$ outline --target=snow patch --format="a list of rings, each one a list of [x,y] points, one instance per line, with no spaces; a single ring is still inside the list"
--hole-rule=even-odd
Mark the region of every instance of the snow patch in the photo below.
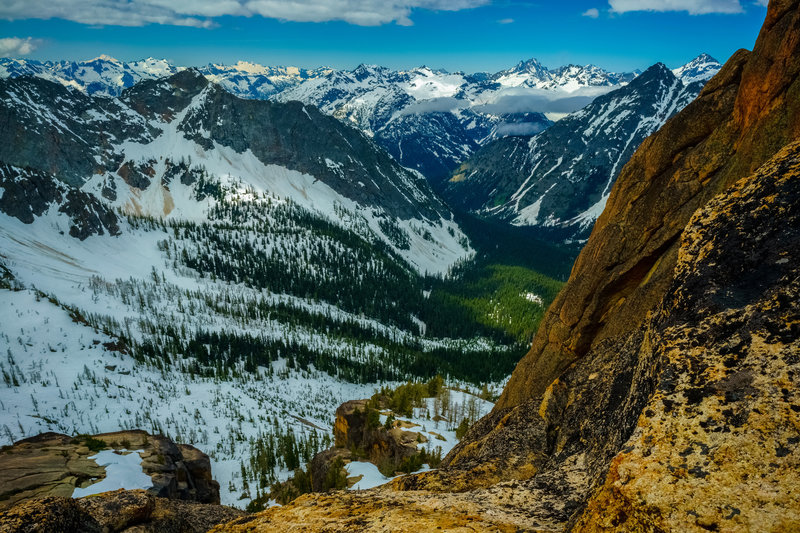
[[[88,458],[93,460],[100,466],[105,467],[106,477],[100,481],[84,488],[76,487],[71,497],[78,498],[120,489],[130,490],[147,489],[153,487],[151,478],[144,473],[141,464],[141,450],[125,451],[103,450]]]

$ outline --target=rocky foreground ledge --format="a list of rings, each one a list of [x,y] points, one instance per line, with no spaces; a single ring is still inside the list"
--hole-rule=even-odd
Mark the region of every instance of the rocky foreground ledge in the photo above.
[[[143,431],[122,431],[118,432],[73,437],[56,433],[46,433],[17,442],[0,450],[0,533],[52,533],[57,532],[114,533],[118,532],[139,533],[201,533],[216,525],[242,516],[245,512],[219,505],[219,484],[212,479],[209,457],[193,446],[177,444],[162,435],[151,435]],[[101,453],[105,457],[137,455],[142,468],[138,478],[142,486],[139,490],[107,490],[123,480],[97,456]],[[84,497],[72,498],[83,494],[91,494]]]
[[[159,498],[144,490],[118,490],[76,499],[53,496],[22,501],[8,510],[0,512],[0,533],[202,533],[217,524],[229,521],[244,515],[243,511],[224,506]]]
[[[74,437],[56,433],[46,433],[20,441],[0,449],[0,509],[7,508],[19,501],[46,496],[70,497],[88,493],[77,489],[85,489],[106,479],[106,469],[93,459],[98,452],[122,454],[137,453],[141,458],[142,473],[150,478],[149,487],[146,480],[140,488],[157,497],[216,504],[220,503],[219,484],[212,479],[210,460],[207,455],[193,446],[175,443],[162,435],[151,435],[144,431],[135,430]]]

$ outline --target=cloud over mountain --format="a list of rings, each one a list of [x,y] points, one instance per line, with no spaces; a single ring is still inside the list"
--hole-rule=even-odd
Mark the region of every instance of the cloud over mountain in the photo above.
[[[38,46],[38,42],[30,37],[25,38],[12,37],[0,39],[0,56],[5,57],[14,57],[27,55],[34,51]]]

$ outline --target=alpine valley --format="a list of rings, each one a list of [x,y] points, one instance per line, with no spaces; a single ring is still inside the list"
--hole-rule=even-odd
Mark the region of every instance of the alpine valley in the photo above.
[[[663,64],[655,64],[626,85],[597,98],[592,103],[560,120],[541,134],[533,136],[512,136],[496,140],[482,147],[454,171],[442,193],[452,206],[515,224],[538,227],[541,237],[556,241],[567,239],[585,240],[606,204],[613,184],[625,164],[644,139],[656,131],[669,119],[696,98],[706,81],[719,71],[720,64],[704,53],[688,64],[671,71]]]
[[[85,62],[0,59],[0,527],[2,533],[87,532],[613,531],[798,531],[800,525],[800,192],[800,0],[772,0],[753,51],[739,50],[722,65],[705,53],[682,66],[657,63],[642,71],[614,73],[592,65],[547,68],[533,58],[496,73],[451,73],[426,67],[402,70],[363,64],[352,70],[237,64],[184,67],[154,58],[126,63],[104,55]]]
[[[371,395],[378,385],[446,375],[450,387],[488,390],[506,378],[522,353],[572,257],[554,248],[545,259],[514,264],[495,264],[496,256],[475,260],[475,249],[450,212],[419,173],[401,166],[366,135],[309,105],[239,98],[192,68],[166,77],[140,81],[116,97],[94,96],[35,75],[0,80],[0,121],[4,138],[0,150],[0,259],[3,271],[2,369],[5,385],[0,396],[5,444],[49,429],[69,434],[145,429],[208,451],[224,503],[245,506],[329,444],[334,411],[342,402]],[[473,395],[455,391],[444,412],[448,427],[436,427],[439,442],[428,444],[430,454],[445,454],[455,443],[455,429],[465,417],[472,422],[491,406]],[[265,468],[258,458],[270,457]]]

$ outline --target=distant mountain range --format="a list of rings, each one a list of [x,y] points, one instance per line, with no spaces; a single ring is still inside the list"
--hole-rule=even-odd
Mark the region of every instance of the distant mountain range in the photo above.
[[[550,70],[533,58],[496,73],[450,73],[425,67],[403,71],[363,64],[351,71],[322,68],[310,70],[288,67],[267,67],[241,61],[234,65],[210,65],[192,70],[238,97],[283,102],[300,101],[359,129],[404,166],[418,171],[457,208],[517,224],[555,229],[559,238],[584,238],[603,206],[617,173],[643,139],[696,97],[705,82],[720,69],[719,62],[705,54],[672,71],[659,63],[643,73],[612,73],[592,65],[569,65]],[[88,95],[117,97],[138,81],[156,79],[187,70],[163,60],[149,59],[127,63],[105,56],[82,62],[45,62],[11,59],[0,59],[0,77],[11,78],[31,75],[72,87]],[[548,117],[561,118],[556,125]]]
[[[486,143],[503,136],[538,133],[553,124],[548,116],[557,117],[580,108],[599,95],[629,83],[639,72],[619,74],[606,71],[598,67],[570,65],[551,70],[532,59],[496,73],[454,73],[422,67],[402,72],[374,65],[361,65],[351,71],[322,68],[310,70],[293,67],[270,67],[244,62],[233,65],[209,65],[196,69],[207,78],[239,97],[251,99],[296,100],[310,104],[357,127],[370,136],[404,166],[418,170],[435,184],[448,176],[451,170]],[[44,62],[20,59],[0,59],[0,77],[9,79],[31,74],[97,96],[119,96],[123,90],[142,80],[164,77],[186,69],[154,58],[126,63],[107,56],[80,62]]]
[[[704,53],[688,64],[672,71],[660,63],[651,67],[628,84],[599,97],[587,106],[567,116],[537,136],[516,136],[499,139],[483,147],[457,169],[446,184],[443,194],[453,207],[516,224],[543,228],[543,233],[559,239],[582,239],[587,237],[596,219],[602,212],[617,175],[641,142],[697,97],[706,81],[720,69],[720,63]]]

